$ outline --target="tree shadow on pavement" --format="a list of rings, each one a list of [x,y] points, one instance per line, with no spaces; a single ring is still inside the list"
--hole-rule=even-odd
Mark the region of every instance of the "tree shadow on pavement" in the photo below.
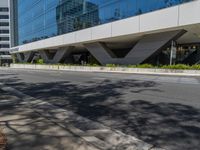
[[[145,100],[141,98],[130,97],[126,100],[122,98],[126,94],[125,90],[130,90],[134,93],[142,93],[142,91],[163,92],[158,87],[158,83],[154,82],[146,81],[128,80],[118,81],[104,80],[100,82],[94,81],[89,81],[82,84],[78,83],[73,83],[69,81],[44,83],[29,84],[17,81],[18,79],[14,78],[7,81],[7,84],[36,98],[47,101],[55,105],[72,111],[82,116],[102,123],[113,128],[123,131],[124,133],[132,135],[146,142],[172,150],[199,150],[200,144],[200,110],[194,107],[177,103],[170,103],[166,102],[156,103],[151,102],[151,99]]]
[[[0,126],[4,129],[8,141],[7,145],[6,150],[25,150],[29,149],[34,150],[47,149],[60,150],[64,150],[68,149],[73,150],[94,150],[90,146],[85,143],[82,139],[68,130],[62,128],[54,123],[43,117],[35,111],[30,109],[24,105],[16,102],[16,101],[20,100],[11,94],[0,89]]]

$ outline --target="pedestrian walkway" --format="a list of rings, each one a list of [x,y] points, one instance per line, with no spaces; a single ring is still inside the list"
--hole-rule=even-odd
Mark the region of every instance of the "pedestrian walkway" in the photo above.
[[[6,133],[9,139],[9,146],[13,149],[27,149],[31,146],[33,150],[34,149],[54,149],[87,150],[123,150],[129,149],[132,150],[153,150],[154,146],[146,143],[132,136],[127,135],[118,130],[114,130],[102,124],[85,118],[65,109],[60,108],[51,104],[24,94],[10,87],[6,87],[1,84],[1,89],[7,91],[16,96],[11,96],[6,92],[3,97],[1,96],[0,106],[4,108],[1,112],[0,117],[1,123],[6,129]],[[3,93],[5,92],[1,91]]]
[[[25,150],[29,149],[34,150],[99,150],[88,143],[76,135],[75,135],[68,130],[56,124],[50,120],[41,116],[41,115],[36,112],[22,103],[20,103],[20,97],[12,96],[10,94],[0,90],[0,106],[1,110],[0,115],[0,125],[4,130],[8,140],[8,149],[13,150]]]

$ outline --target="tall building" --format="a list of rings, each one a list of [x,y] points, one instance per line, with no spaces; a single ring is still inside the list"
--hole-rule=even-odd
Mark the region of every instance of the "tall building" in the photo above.
[[[12,59],[11,60],[11,55],[9,54],[10,42],[10,19],[9,15],[10,17],[9,8],[10,10],[9,5],[9,0],[1,0],[0,3],[0,65],[10,64],[8,63],[10,63]]]
[[[75,63],[75,55],[80,55],[80,58],[87,62],[91,60],[86,58],[95,58],[101,65],[110,64],[139,64],[144,63],[159,64],[180,63],[193,64],[200,63],[200,0],[11,0],[12,35],[12,54],[18,62],[33,62],[37,59],[41,58],[47,63]]]
[[[64,0],[60,0],[60,3],[63,5],[58,5],[56,8],[56,15],[58,32],[59,36],[61,34],[72,32],[83,28],[91,27],[97,25],[98,25],[98,8],[96,4],[89,2],[81,0],[67,0],[69,1]],[[92,12],[89,11],[92,10],[96,10]]]

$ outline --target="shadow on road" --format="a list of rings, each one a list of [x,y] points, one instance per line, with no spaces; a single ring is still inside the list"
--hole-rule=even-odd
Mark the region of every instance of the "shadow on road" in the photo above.
[[[91,81],[86,82],[83,84],[73,83],[69,81],[57,82],[29,84],[21,82],[17,77],[6,80],[7,85],[12,86],[19,90],[36,98],[42,99],[60,107],[72,110],[74,112],[84,117],[101,122],[106,125],[124,132],[125,133],[135,136],[140,139],[157,146],[166,147],[171,150],[199,150],[200,144],[200,110],[194,107],[177,103],[154,103],[150,100],[138,99],[134,97],[129,97],[126,101],[122,97],[127,93],[123,92],[131,89],[132,93],[142,94],[142,91],[163,92],[158,87],[158,83],[154,82],[145,81],[129,80],[117,81],[105,80],[101,82]]]
[[[4,130],[6,134],[7,140],[7,144],[5,150],[28,150],[26,149],[37,150],[48,149],[59,150],[63,150],[67,149],[74,150],[94,150],[94,148],[89,145],[79,137],[68,130],[43,117],[39,114],[33,110],[26,107],[22,104],[15,102],[19,100],[15,96],[11,96],[10,93],[0,90],[0,125]],[[1,146],[4,146],[1,140],[1,129],[0,132],[0,150],[4,150]]]

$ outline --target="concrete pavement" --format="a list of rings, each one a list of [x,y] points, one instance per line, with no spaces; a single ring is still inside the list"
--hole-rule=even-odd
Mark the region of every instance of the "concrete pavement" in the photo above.
[[[7,69],[0,69],[0,82],[21,92],[60,108],[74,113],[82,117],[99,123],[114,130],[117,130],[126,135],[135,137],[157,147],[161,147],[172,150],[198,150],[200,145],[200,119],[200,105],[199,101],[200,93],[200,79],[196,77],[159,76],[145,75],[138,75],[102,73],[90,73],[55,71],[39,71]],[[86,126],[82,125],[82,130],[85,131],[87,130]]]
[[[76,150],[98,150],[98,149],[86,142],[84,140],[70,132],[69,130],[64,129],[53,122],[43,117],[32,109],[19,102],[21,99],[8,93],[4,91],[0,90],[1,95],[0,98],[0,105],[1,109],[0,116],[0,122],[1,126],[6,134],[8,139],[8,143],[7,148],[10,150],[25,150],[29,149],[34,150]]]
[[[117,130],[114,130],[97,122],[88,119],[78,115],[72,112],[51,104],[42,100],[36,99],[19,91],[15,89],[2,84],[0,84],[0,88],[4,91],[11,93],[20,98],[18,101],[20,105],[20,109],[24,108],[20,111],[25,115],[29,114],[30,111],[26,112],[27,108],[34,114],[38,114],[38,117],[42,117],[45,119],[37,122],[37,130],[41,130],[42,133],[44,129],[40,125],[41,123],[47,124],[46,120],[47,121],[51,122],[53,127],[61,127],[65,130],[72,134],[71,136],[72,140],[77,138],[77,142],[81,144],[77,146],[77,143],[69,142],[71,143],[63,143],[64,147],[65,148],[61,148],[59,144],[53,147],[52,148],[52,144],[47,146],[51,149],[67,149],[74,150],[81,149],[85,150],[89,149],[108,150],[118,150],[125,149],[130,150],[128,149],[135,150],[153,150],[154,146],[146,143],[132,136],[127,135]],[[5,126],[9,128],[12,123],[7,123],[9,119],[9,116],[2,116],[1,119]],[[16,112],[10,117],[14,120],[18,120],[19,112]],[[47,139],[40,139],[40,142],[43,143],[40,149],[45,149],[43,140]],[[52,129],[48,127],[47,133],[50,135],[53,133],[49,133]],[[16,140],[22,146],[27,144]],[[59,130],[59,128],[56,128],[55,132],[64,132]],[[34,148],[38,143],[33,143]],[[78,139],[82,139],[82,142],[80,143]],[[89,146],[87,145],[93,145],[93,149]],[[34,124],[30,124],[31,126],[35,127]],[[15,143],[11,142],[10,146]],[[22,123],[21,119],[18,123]],[[30,137],[35,138],[31,134]],[[21,149],[17,145],[17,149]],[[26,138],[26,133],[23,137]],[[66,135],[62,136],[66,138]],[[17,130],[18,128],[13,127]],[[87,128],[87,130],[83,129]],[[39,126],[38,125],[39,122]]]

